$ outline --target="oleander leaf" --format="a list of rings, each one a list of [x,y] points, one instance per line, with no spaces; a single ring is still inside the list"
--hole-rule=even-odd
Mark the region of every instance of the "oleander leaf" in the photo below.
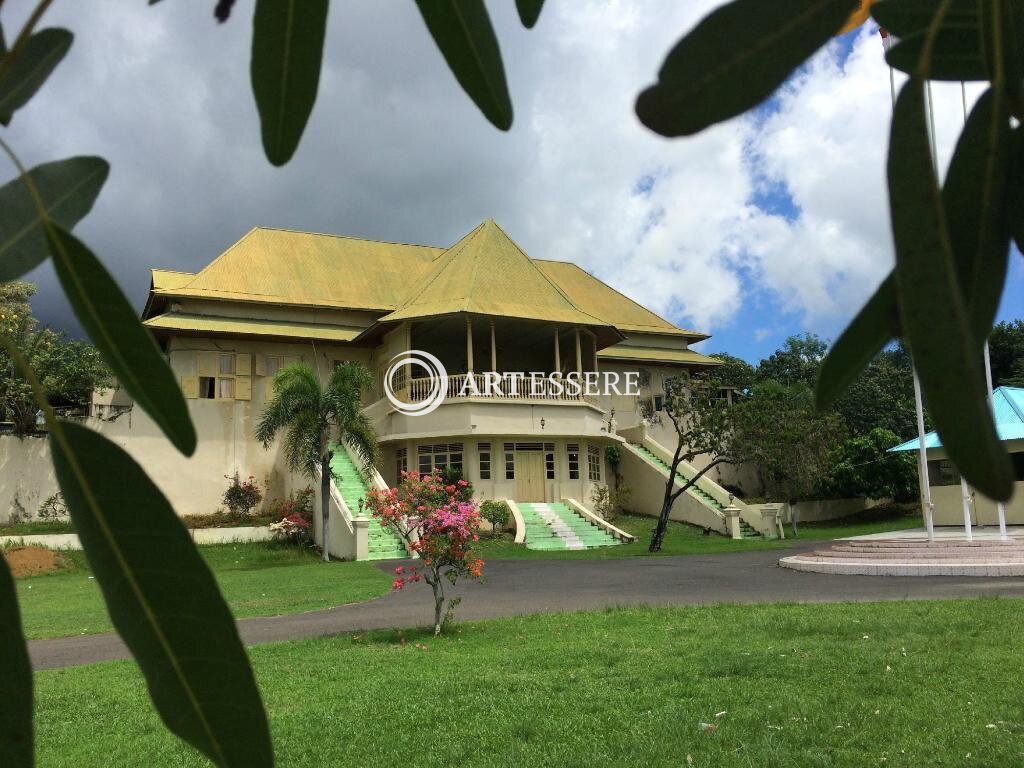
[[[58,226],[50,225],[47,234],[55,268],[64,291],[81,324],[120,383],[131,397],[148,413],[176,447],[186,455],[192,455],[196,445],[196,434],[181,390],[166,360],[148,331],[143,327],[131,305],[105,267],[82,242]]]
[[[4,558],[0,555],[0,658],[2,666],[0,670],[0,765],[11,768],[30,768],[34,765],[33,746],[33,684],[32,671],[22,628],[14,580]]]
[[[887,62],[895,68],[908,73],[939,80],[984,80],[989,78],[983,52],[981,19],[977,0],[946,0],[942,3],[931,0],[888,0],[876,4],[872,10],[873,17],[899,40],[886,55]]]
[[[91,209],[109,173],[109,165],[103,158],[92,156],[77,156],[39,165],[27,172],[40,194],[48,218],[70,231]],[[0,282],[16,279],[42,262],[49,256],[49,249],[35,202],[24,180],[18,177],[0,187],[0,264]]]
[[[223,767],[254,768],[273,765],[270,735],[260,695],[231,613],[210,570],[166,498],[126,452],[106,438],[78,424],[61,422],[51,426],[51,447],[57,477],[93,573],[103,593],[112,622],[134,656],[147,683],[152,702],[168,729]]]
[[[543,8],[544,0],[516,0],[516,6],[522,25],[527,28],[532,28],[536,23]]]
[[[0,81],[0,125],[8,125],[14,112],[28,102],[64,57],[72,44],[73,36],[68,30],[59,28],[49,28],[38,31],[30,36],[18,55]]]
[[[901,323],[929,408],[946,452],[968,482],[994,500],[1008,500],[1014,486],[1011,465],[995,431],[982,364],[982,343],[973,333],[961,288],[929,146],[923,81],[913,77],[902,88],[893,114],[887,168],[892,226],[896,253],[896,277]]]
[[[263,147],[268,160],[275,166],[285,165],[296,151],[316,100],[322,59],[328,8],[328,0],[257,0],[254,16],[250,74],[255,99],[260,119]]]
[[[452,72],[465,92],[494,126],[507,131],[513,123],[513,109],[507,86],[499,45],[483,0],[415,0],[430,33]]]
[[[892,338],[898,335],[899,323],[895,275],[890,273],[828,351],[819,371],[815,392],[815,405],[820,411],[830,407]]]
[[[859,4],[856,0],[735,0],[722,6],[701,20],[668,54],[658,74],[658,82],[641,93],[636,102],[636,114],[645,125],[659,134],[675,137],[694,134],[713,124],[729,119],[754,107],[774,92],[792,72],[830,39],[843,25]]]
[[[1018,125],[1012,132],[1011,148],[1012,160],[1012,171],[1010,175],[1007,199],[1007,209],[1008,225],[1012,234],[1018,250],[1024,251],[1024,126]]]
[[[1011,156],[1009,115],[1005,110],[1003,92],[989,88],[976,103],[959,138],[942,190],[942,200],[958,276],[974,338],[987,339],[997,312],[1008,266],[1010,236],[1006,213],[1007,182]]]

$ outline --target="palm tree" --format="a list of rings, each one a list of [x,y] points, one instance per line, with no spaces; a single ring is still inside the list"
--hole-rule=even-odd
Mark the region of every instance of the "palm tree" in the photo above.
[[[283,447],[289,468],[315,479],[318,466],[321,474],[321,500],[323,559],[328,562],[330,481],[332,452],[330,448],[332,435],[338,442],[347,442],[360,457],[368,473],[380,456],[374,428],[362,411],[361,393],[373,386],[372,376],[364,366],[355,362],[344,362],[336,368],[326,386],[322,388],[317,373],[307,365],[300,363],[287,366],[279,371],[273,380],[273,397],[266,405],[257,426],[256,437],[267,449],[281,430],[285,431]]]

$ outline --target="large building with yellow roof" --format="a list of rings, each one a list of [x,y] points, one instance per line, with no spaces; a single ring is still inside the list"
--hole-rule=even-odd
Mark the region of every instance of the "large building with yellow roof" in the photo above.
[[[342,361],[359,361],[375,375],[378,386],[364,401],[382,444],[383,461],[371,483],[394,483],[402,470],[458,466],[481,499],[509,499],[518,520],[572,499],[586,517],[593,491],[610,480],[605,448],[611,444],[626,448],[620,468],[638,487],[633,506],[657,507],[667,474],[658,474],[658,442],[650,442],[646,424],[657,419],[665,378],[686,369],[702,369],[718,362],[689,347],[708,335],[678,328],[571,263],[530,257],[490,218],[447,249],[256,227],[196,274],[155,269],[143,316],[178,377],[199,434],[199,449],[190,460],[160,446],[157,430],[148,428],[144,413],[133,412],[134,424],[104,429],[133,453],[144,452],[153,476],[182,514],[210,512],[219,505],[226,475],[253,475],[273,498],[309,481],[291,476],[275,448],[266,450],[254,440],[255,423],[272,392],[274,374],[284,366],[302,360],[326,377]],[[545,388],[476,388],[488,376],[512,371],[564,376],[615,373],[634,376],[638,392],[584,395]],[[384,395],[386,383],[410,403],[426,397],[427,382],[410,371],[384,382],[392,360],[413,349],[430,354],[442,363],[450,380],[442,403],[428,413],[409,414]],[[358,525],[357,492],[342,482],[337,489],[337,553],[355,555]],[[717,502],[692,493],[683,503],[694,507],[687,519],[728,533],[725,492],[708,479],[704,495],[717,495]],[[338,447],[339,476],[353,473],[349,457]],[[116,397],[97,403],[97,413],[121,411]]]

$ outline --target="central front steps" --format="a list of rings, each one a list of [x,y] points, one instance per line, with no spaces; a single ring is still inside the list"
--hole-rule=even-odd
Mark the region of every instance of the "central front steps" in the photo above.
[[[575,512],[563,502],[538,503],[517,502],[517,505],[522,515],[526,528],[525,544],[528,549],[539,550],[582,550],[620,544],[621,542],[607,532]]]

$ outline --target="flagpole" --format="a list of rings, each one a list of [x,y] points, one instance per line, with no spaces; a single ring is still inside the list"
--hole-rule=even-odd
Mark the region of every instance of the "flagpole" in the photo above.
[[[929,542],[934,541],[933,507],[930,490],[930,482],[926,448],[925,443],[925,429],[923,411],[923,404],[920,383],[911,353],[912,369],[918,437],[918,463],[922,513]],[[890,85],[892,105],[894,110],[897,101],[894,70],[890,65]],[[892,43],[890,36],[885,28],[880,28],[884,50],[888,52]],[[928,93],[930,97],[930,88]]]
[[[986,382],[989,393],[989,401],[991,406],[993,399],[993,380],[991,366],[990,353],[988,340],[986,339],[983,349],[986,379]],[[1000,535],[1000,539],[1004,540],[1008,539],[1006,523],[1005,506],[1004,502],[1000,501],[997,504],[998,519]]]

